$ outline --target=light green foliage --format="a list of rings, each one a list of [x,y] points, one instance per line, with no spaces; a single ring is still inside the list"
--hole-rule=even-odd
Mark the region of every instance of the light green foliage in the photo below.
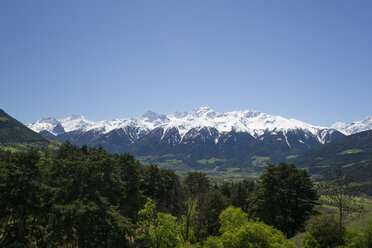
[[[222,159],[211,157],[213,158],[207,159],[198,160],[197,162],[201,164],[205,165],[209,164],[222,163],[226,161],[226,159]]]
[[[178,242],[178,231],[177,218],[169,214],[163,213],[155,213],[155,205],[152,199],[148,198],[144,208],[140,210],[138,214],[139,218],[138,224],[139,228],[137,231],[136,239],[144,244],[145,247],[164,248],[172,248],[177,246]]]
[[[197,198],[195,197],[188,197],[188,198],[185,202],[185,209],[180,221],[180,237],[183,244],[185,244],[188,242],[192,242],[192,243],[196,242],[195,231],[195,226],[198,218],[197,203]]]
[[[340,153],[337,154],[341,155],[355,154],[357,153],[364,152],[363,150],[359,149],[347,149],[349,150],[345,150]]]
[[[219,237],[211,236],[207,238],[203,245],[203,248],[224,248],[223,243]]]
[[[250,221],[246,224],[242,226],[238,229],[234,231],[228,231],[222,234],[221,239],[223,244],[225,248],[240,248],[244,247],[271,248],[281,247],[282,248],[293,248],[296,246],[286,239],[285,235],[276,229],[261,222]]]
[[[252,161],[252,165],[255,166],[263,166],[263,167],[267,166],[267,161],[270,160],[270,157],[254,156],[251,157]]]
[[[154,220],[155,209],[155,205],[152,199],[147,197],[147,201],[144,206],[138,213],[138,219],[139,219],[137,223],[138,227],[139,227],[136,232],[136,239],[146,245],[151,245],[152,241],[150,234],[151,225],[153,224]]]
[[[291,159],[295,159],[299,157],[301,155],[290,155],[289,156],[288,155],[286,159],[288,160]]]
[[[349,229],[345,231],[344,240],[344,246],[341,247],[354,248],[367,248],[363,233],[359,232],[360,231],[350,230]]]
[[[152,247],[161,248],[171,248],[176,247],[176,246],[178,242],[178,233],[177,218],[169,214],[163,213],[158,213],[154,225],[151,225],[150,231],[150,235],[152,239]]]
[[[220,229],[220,233],[224,233],[228,231],[233,231],[248,223],[248,218],[247,214],[243,212],[240,208],[237,208],[233,206],[229,206],[229,207],[222,211],[219,217],[221,226]]]
[[[364,234],[365,236],[365,241],[367,245],[367,247],[372,247],[372,221],[370,221],[368,226]]]
[[[229,207],[221,213],[220,217],[221,227],[220,231],[222,232],[221,239],[223,246],[217,246],[221,244],[216,239],[212,240],[216,246],[214,247],[235,248],[253,247],[258,248],[274,248],[278,247],[285,248],[293,248],[296,246],[286,239],[285,235],[273,227],[258,221],[248,221],[246,214],[242,212],[240,208]]]

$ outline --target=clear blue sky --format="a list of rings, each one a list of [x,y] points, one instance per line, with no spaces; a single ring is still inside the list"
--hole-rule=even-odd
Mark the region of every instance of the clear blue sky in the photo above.
[[[296,119],[319,125],[330,125],[337,121],[351,122],[372,114],[372,0],[345,1],[337,0],[297,1],[274,0],[240,1],[217,0],[153,1],[102,1],[0,0],[0,80],[1,88],[0,107],[16,118],[26,123],[48,116],[64,117],[73,113],[82,114],[92,120],[132,117],[136,117],[149,110],[161,113],[168,113],[175,110],[187,111],[202,106],[208,106],[218,111],[249,109]]]

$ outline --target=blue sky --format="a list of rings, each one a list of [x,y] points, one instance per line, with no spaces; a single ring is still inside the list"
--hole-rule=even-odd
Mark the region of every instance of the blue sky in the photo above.
[[[136,117],[149,110],[161,113],[168,113],[175,110],[188,111],[201,106],[208,106],[218,111],[249,109],[300,120],[317,125],[330,125],[337,121],[349,122],[362,119],[372,113],[372,0],[347,1],[335,0],[301,1],[269,0],[245,1],[200,0],[174,1],[123,1],[49,1],[9,1],[0,1],[0,80],[1,88],[0,107],[19,120],[26,123],[45,117],[52,116],[59,118],[75,113],[82,114],[92,120],[132,117]]]

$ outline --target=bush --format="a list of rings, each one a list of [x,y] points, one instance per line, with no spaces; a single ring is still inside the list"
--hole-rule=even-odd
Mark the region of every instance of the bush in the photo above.
[[[343,238],[343,233],[340,233],[339,224],[333,215],[327,215],[323,214],[325,215],[320,215],[314,216],[307,221],[306,232],[302,240],[302,244],[304,248],[308,248],[337,247],[343,244],[342,236]]]
[[[222,242],[220,238],[218,237],[211,236],[209,237],[208,237],[204,243],[203,248],[222,248],[224,247]]]

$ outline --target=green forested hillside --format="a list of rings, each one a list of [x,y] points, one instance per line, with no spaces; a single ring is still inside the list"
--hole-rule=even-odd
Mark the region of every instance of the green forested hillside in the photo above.
[[[306,152],[292,161],[294,163],[299,167],[307,168],[312,175],[319,174],[321,175],[333,168],[337,166],[342,166],[346,172],[351,173],[354,177],[355,181],[361,184],[364,192],[371,194],[372,192],[372,135],[372,130],[370,130],[341,138],[333,142],[317,147]]]
[[[0,147],[12,150],[25,150],[31,148],[37,148],[43,150],[49,148],[54,149],[61,143],[54,140],[43,136],[31,130],[21,123],[0,109]]]

